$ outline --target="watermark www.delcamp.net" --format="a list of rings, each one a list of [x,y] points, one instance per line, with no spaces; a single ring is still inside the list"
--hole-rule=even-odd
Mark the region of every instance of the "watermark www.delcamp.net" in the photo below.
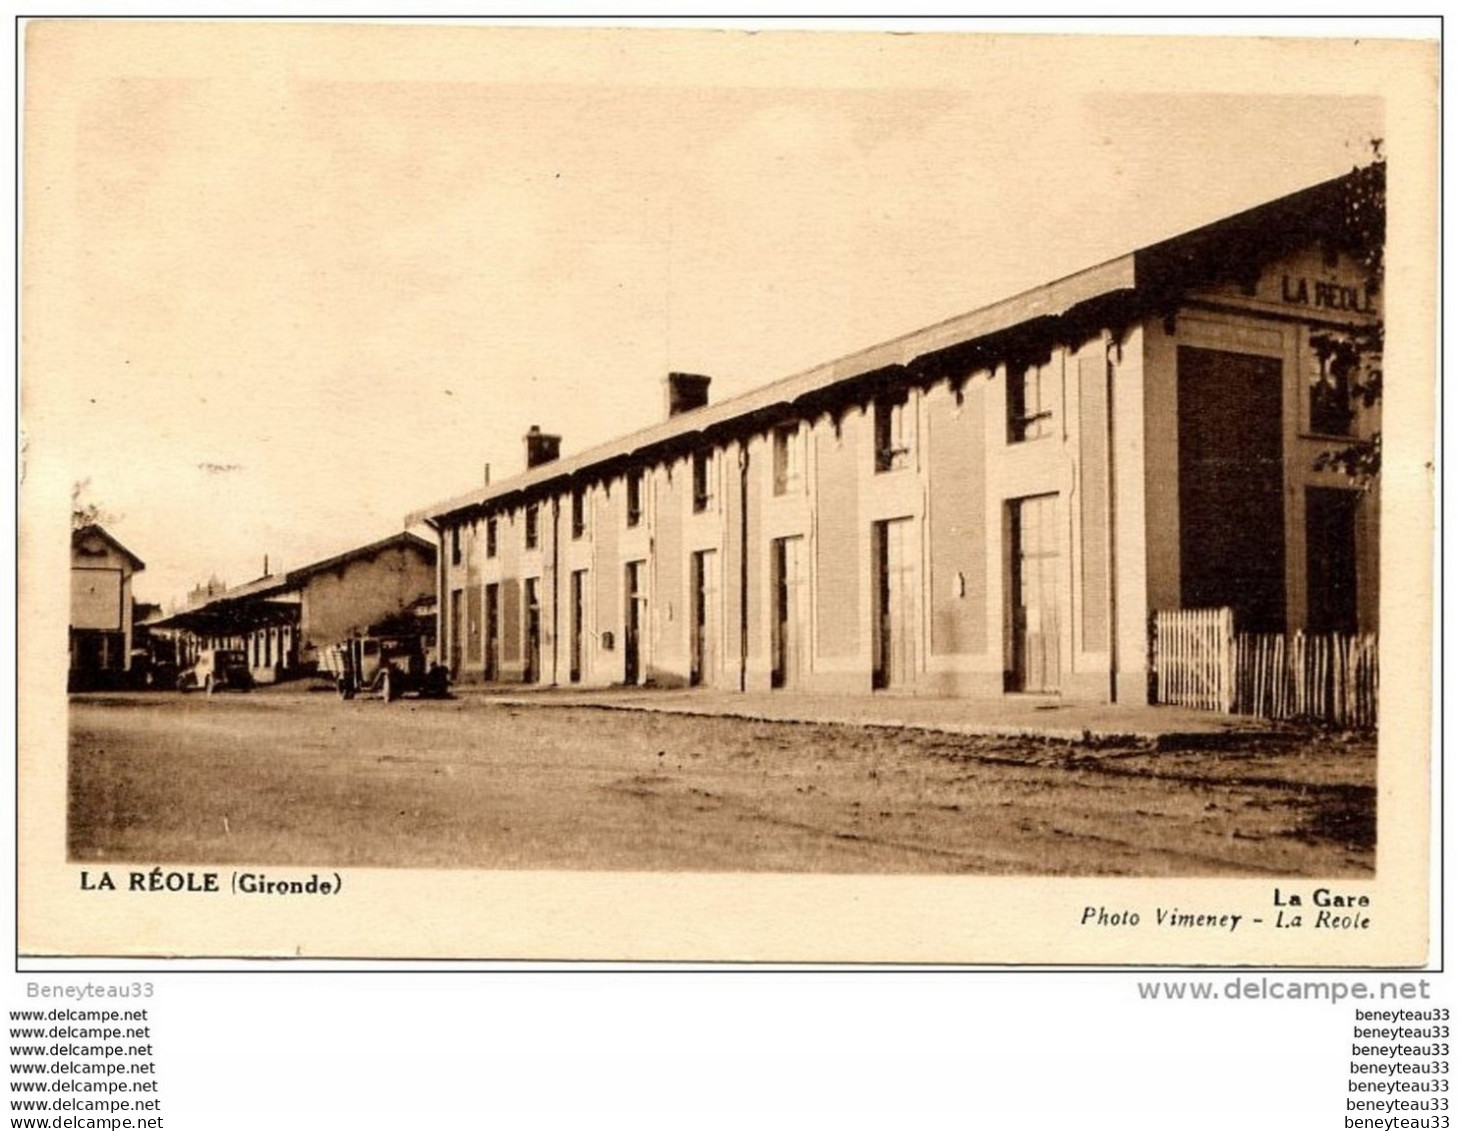
[[[1237,976],[1227,980],[1185,980],[1139,981],[1135,982],[1138,999],[1144,1001],[1228,1000],[1233,1001],[1324,1001],[1335,1003],[1358,1001],[1417,1003],[1430,1000],[1431,980],[1423,979],[1372,982],[1360,980],[1310,979],[1270,975],[1266,976]]]

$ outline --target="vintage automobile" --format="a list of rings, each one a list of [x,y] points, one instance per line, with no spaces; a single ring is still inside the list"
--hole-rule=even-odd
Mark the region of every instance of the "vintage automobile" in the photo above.
[[[334,676],[339,694],[343,699],[352,699],[359,693],[379,694],[387,703],[409,692],[424,698],[443,698],[449,694],[449,676],[444,668],[427,660],[421,638],[415,634],[381,635],[368,634],[353,637],[326,650],[321,667]]]
[[[226,689],[244,691],[251,690],[253,683],[244,650],[237,649],[211,648],[202,650],[193,664],[182,672],[177,679],[177,689],[184,692],[200,688],[208,693]]]
[[[144,648],[133,648],[131,655],[131,664],[129,670],[129,682],[131,687],[139,690],[172,688],[178,685],[178,673],[175,663],[166,657]]]

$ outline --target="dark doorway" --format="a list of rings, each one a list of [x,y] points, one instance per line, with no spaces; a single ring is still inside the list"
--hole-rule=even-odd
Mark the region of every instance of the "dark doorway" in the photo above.
[[[500,588],[498,583],[490,583],[485,588],[485,645],[484,678],[489,681],[497,681],[500,677]]]
[[[584,646],[584,599],[586,570],[572,571],[570,582],[570,653],[569,676],[570,682],[577,683],[582,680]]]
[[[541,614],[538,579],[531,578],[524,581],[524,597],[526,609],[526,642],[523,681],[529,683],[537,683],[541,677],[540,650]]]
[[[1356,524],[1358,492],[1337,488],[1307,488],[1306,495],[1307,592],[1307,629],[1312,632],[1356,633],[1358,627]]]
[[[875,588],[877,602],[873,688],[893,690],[910,686],[913,680],[915,653],[916,601],[915,552],[911,518],[876,523],[874,528]]]
[[[638,685],[643,679],[641,648],[647,598],[644,589],[644,561],[637,561],[626,564],[625,572],[624,680],[627,685]]]
[[[1281,633],[1286,629],[1282,362],[1275,358],[1182,346],[1178,352],[1178,408],[1181,605],[1186,608],[1232,607],[1239,632]]]

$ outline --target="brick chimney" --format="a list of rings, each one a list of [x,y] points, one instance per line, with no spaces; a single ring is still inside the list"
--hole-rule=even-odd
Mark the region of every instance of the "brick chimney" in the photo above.
[[[524,437],[526,448],[526,467],[530,469],[555,460],[559,457],[561,437],[542,433],[538,425],[533,424]]]
[[[703,407],[708,403],[708,390],[711,378],[707,376],[689,373],[670,372],[665,379],[667,415],[672,417],[682,413]]]

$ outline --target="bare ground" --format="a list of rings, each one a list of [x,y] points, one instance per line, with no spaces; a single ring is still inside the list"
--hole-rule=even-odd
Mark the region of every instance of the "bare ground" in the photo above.
[[[329,694],[273,693],[222,697],[155,695],[77,696],[71,702],[68,836],[72,859],[164,863],[437,868],[1027,874],[1367,876],[1374,870],[1375,749],[1371,738],[1298,732],[1280,739],[1245,739],[1237,749],[1169,751],[960,736],[898,729],[753,721],[573,707],[508,705],[478,698],[438,702],[339,701]]]

